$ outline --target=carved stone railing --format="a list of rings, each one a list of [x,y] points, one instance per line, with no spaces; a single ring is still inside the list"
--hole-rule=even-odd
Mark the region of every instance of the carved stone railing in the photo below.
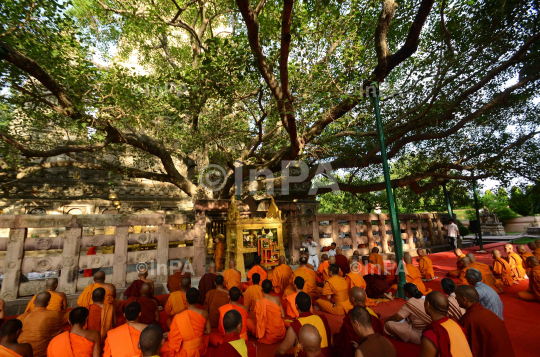
[[[171,261],[188,258],[193,261],[193,276],[202,276],[205,271],[205,243],[206,219],[204,215],[178,215],[152,214],[145,215],[0,215],[0,229],[9,229],[9,236],[0,238],[0,252],[5,251],[5,259],[0,261],[0,272],[3,276],[1,299],[13,300],[20,296],[28,296],[44,290],[45,280],[38,280],[20,283],[21,274],[60,270],[59,290],[68,294],[73,294],[84,289],[91,282],[92,278],[79,277],[79,270],[112,267],[112,274],[106,275],[106,282],[113,283],[117,288],[122,288],[136,279],[137,273],[135,269],[128,273],[128,265],[143,263],[148,264],[150,276],[158,283],[165,283],[172,270],[169,265]],[[54,229],[62,232],[56,237],[28,237],[29,231],[36,229]],[[109,254],[85,255],[81,256],[81,248],[90,246],[111,248]],[[83,229],[89,227],[109,227],[114,234],[104,235],[83,235]],[[155,232],[135,233],[134,227],[146,227],[150,225]],[[128,245],[143,245],[145,250],[128,249]],[[190,228],[183,230],[173,228],[179,225]],[[184,246],[180,247],[175,242],[180,242]]]
[[[289,234],[289,250],[292,262],[297,262],[299,258],[299,249],[304,238],[311,235],[316,243],[322,246],[328,246],[334,241],[338,246],[347,245],[352,245],[352,249],[343,253],[350,256],[354,250],[358,249],[362,255],[367,254],[379,242],[383,253],[390,253],[394,248],[387,243],[393,241],[392,231],[389,214],[317,214],[315,215],[304,215],[288,217],[287,221]],[[413,249],[417,247],[426,247],[448,243],[445,230],[442,221],[448,220],[449,216],[444,214],[421,213],[423,214],[399,214],[401,235],[404,245],[404,249]],[[364,244],[366,248],[357,248],[359,244]],[[320,234],[329,236],[320,239]],[[321,225],[321,222],[329,223]]]

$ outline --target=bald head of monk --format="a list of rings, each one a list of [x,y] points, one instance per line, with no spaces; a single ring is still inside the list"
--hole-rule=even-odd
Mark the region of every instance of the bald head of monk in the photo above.
[[[255,272],[252,276],[252,281],[254,285],[259,285],[261,277],[260,274],[256,273]]]
[[[95,289],[92,294],[92,301],[95,303],[103,303],[105,298],[106,292],[104,288],[97,288],[99,289]]]
[[[419,257],[423,257],[425,254],[424,250],[422,249],[417,249],[417,254]]]
[[[342,253],[342,249],[341,247],[337,247],[336,249],[336,253],[337,255],[341,255]]]
[[[369,257],[367,256],[363,256],[361,257],[362,263],[362,264],[367,265],[369,262]]]
[[[527,252],[525,245],[520,245],[516,247],[516,249],[519,254],[523,254]]]
[[[236,266],[236,261],[234,259],[230,259],[229,263],[229,267],[230,269],[234,269]]]
[[[237,287],[232,287],[229,291],[229,296],[230,300],[234,302],[238,302],[238,301],[241,296],[241,292],[239,288]]]
[[[300,328],[299,333],[299,343],[301,348],[309,357],[313,356],[317,356],[322,353],[321,348],[321,343],[322,339],[317,328],[310,324],[305,324]]]
[[[532,269],[536,267],[540,264],[538,259],[534,256],[531,256],[527,258],[526,262],[528,266]]]
[[[308,258],[305,256],[301,256],[303,257],[300,257],[299,261],[299,265],[302,266],[306,266],[308,262]]]
[[[403,258],[406,264],[412,264],[413,260],[412,256],[410,254],[406,253],[405,253]]]
[[[47,307],[49,303],[51,298],[51,294],[49,292],[45,291],[36,295],[35,303],[35,307]]]
[[[349,294],[349,300],[353,306],[361,306],[365,307],[366,298],[367,298],[366,292],[361,288],[359,287],[354,287],[350,289]]]
[[[323,262],[328,260],[328,255],[326,254],[322,254],[321,257],[321,261]]]
[[[198,289],[194,288],[189,288],[186,294],[186,297],[189,305],[196,305],[199,297],[199,293]]]
[[[158,325],[151,324],[153,325],[149,325],[141,332],[139,342],[138,344],[141,351],[143,357],[148,357],[155,356],[159,355],[159,352],[164,343],[163,332],[162,328]]]
[[[372,249],[372,253],[379,253],[379,248],[377,247],[375,247]]]
[[[58,286],[58,279],[54,278],[50,278],[46,280],[46,290],[52,291],[56,291],[56,289]]]
[[[294,284],[298,292],[299,291],[303,290],[305,284],[305,280],[300,276],[296,276],[293,283]]]
[[[223,321],[223,327],[225,331],[226,334],[235,333],[236,333],[240,334],[242,329],[242,318],[241,313],[234,309],[231,309],[224,314]]]
[[[533,251],[537,248],[536,243],[532,242],[528,242],[530,243],[527,243],[527,245],[531,251]]]
[[[455,250],[454,248],[454,253],[456,257],[460,257],[458,256],[462,255],[462,252],[460,248],[456,248]]]
[[[330,277],[334,276],[338,276],[339,274],[339,267],[335,264],[331,264],[328,268],[328,273]]]
[[[2,342],[17,343],[17,340],[22,331],[23,325],[21,321],[17,319],[12,319],[3,323],[0,332],[0,337]]]
[[[148,272],[146,268],[142,268],[144,269],[138,273],[139,280],[140,279],[146,279],[148,276]]]
[[[355,306],[351,311],[350,317],[353,328],[357,335],[362,339],[367,336],[374,334],[370,313],[366,309],[365,307],[359,306]]]
[[[209,273],[214,273],[215,275],[216,269],[216,264],[215,262],[211,262],[209,265],[208,269]]]
[[[267,279],[263,281],[262,285],[262,289],[265,294],[270,294],[273,288],[273,285],[271,280]]]
[[[465,309],[469,309],[475,303],[479,302],[479,295],[477,291],[473,286],[466,285],[462,285],[457,287],[455,292],[456,294],[456,299],[460,307]]]
[[[500,251],[496,250],[492,250],[491,253],[491,257],[492,255],[493,259],[498,259],[502,256],[501,255]]]
[[[467,253],[466,256],[470,261],[472,263],[476,263],[476,259],[473,253]]]
[[[390,254],[392,255],[389,255],[389,260],[394,261],[392,262],[396,262],[396,256],[394,254]]]
[[[447,297],[443,294],[437,291],[433,291],[426,295],[424,304],[425,310],[428,315],[432,318],[432,321],[436,321],[444,317],[448,316],[448,311],[449,303]]]
[[[142,284],[141,289],[140,291],[142,296],[146,297],[150,297],[152,294],[152,284],[148,282],[146,282]]]
[[[354,250],[353,252],[353,256],[360,256],[360,254],[358,250]]]
[[[513,245],[511,244],[505,244],[504,247],[505,252],[508,254],[513,252]]]
[[[254,261],[254,265],[260,265],[262,260],[261,256],[257,255],[256,257],[255,255]]]
[[[106,275],[105,272],[101,271],[99,271],[95,273],[93,277],[94,282],[98,283],[102,283],[105,282]]]
[[[296,307],[300,313],[306,313],[310,311],[312,306],[311,299],[310,295],[304,292],[299,292],[296,297],[295,299],[295,303]]]
[[[462,264],[465,268],[469,268],[471,263],[470,259],[468,257],[464,257],[460,259],[460,260]]]
[[[535,243],[538,249],[539,246],[540,248],[540,240],[536,240]]]
[[[279,258],[279,265],[285,265],[286,263],[286,257],[282,255]]]
[[[69,321],[72,326],[78,325],[82,328],[86,323],[87,319],[89,315],[89,311],[87,308],[83,307],[78,307],[74,309],[69,313]]]
[[[331,264],[331,265],[336,263],[336,259],[335,256],[331,256],[330,258],[329,256],[328,262],[329,260],[329,264]]]
[[[181,279],[181,290],[183,291],[187,291],[191,286],[191,278],[188,276],[186,276]]]
[[[134,301],[126,306],[124,309],[124,315],[127,321],[131,322],[132,321],[137,321],[141,313],[142,308],[140,304],[138,302]]]
[[[225,278],[221,275],[218,275],[215,279],[215,281],[214,282],[216,287],[223,289],[224,279]]]

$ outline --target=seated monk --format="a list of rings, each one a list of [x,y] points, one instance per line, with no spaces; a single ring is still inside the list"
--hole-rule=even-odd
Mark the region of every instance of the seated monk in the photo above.
[[[518,252],[522,260],[522,266],[525,270],[527,275],[530,271],[530,269],[527,264],[526,261],[529,256],[534,256],[534,254],[526,250],[526,249],[525,245],[519,245],[517,248],[517,252]]]
[[[18,343],[17,339],[22,331],[23,325],[21,321],[17,319],[12,319],[4,322],[0,331],[0,356],[5,357],[33,357],[32,346],[28,343]]]
[[[259,256],[255,256],[254,260],[254,264],[252,268],[248,271],[247,277],[248,281],[243,283],[242,284],[242,291],[246,291],[249,286],[253,284],[252,279],[253,274],[258,273],[261,279],[262,280],[260,281],[265,280],[268,278],[267,270],[260,266],[261,261],[261,257]]]
[[[104,288],[97,288],[92,294],[92,299],[93,303],[88,310],[89,310],[89,316],[85,328],[88,330],[94,330],[100,332],[102,342],[104,342],[108,331],[115,327],[117,323],[117,319],[116,312],[112,304],[108,304],[104,303],[106,293]]]
[[[245,338],[242,337],[242,332],[245,328],[244,323],[244,319],[239,310],[233,309],[226,312],[220,322],[220,326],[222,325],[224,336],[223,341],[217,349],[215,354],[216,356],[239,357],[256,357],[257,348],[252,342],[247,342],[247,333]],[[238,288],[234,287],[232,288],[236,290]],[[237,293],[240,293],[239,288]]]
[[[359,273],[359,266],[358,257],[354,256],[353,256],[351,261],[352,263],[351,264],[352,268],[349,273],[344,276],[346,277],[344,277],[348,284],[349,290],[353,287],[360,287],[363,289],[367,288],[366,287],[366,283],[364,279],[363,278],[362,274]]]
[[[248,328],[253,325],[256,325],[255,314],[256,302],[263,298],[264,294],[262,288],[259,284],[260,279],[260,275],[258,273],[254,273],[252,276],[253,285],[249,286],[247,290],[245,291],[244,296],[244,306],[247,308],[249,316],[248,321]],[[251,330],[254,331],[255,329]]]
[[[323,280],[323,281],[327,281],[329,278],[328,268],[329,266],[330,265],[337,265],[335,256],[333,256],[328,259],[328,262],[330,264],[324,269],[322,274]],[[339,276],[343,277],[343,273],[340,269],[339,272]],[[338,268],[339,270],[339,267]]]
[[[86,323],[89,315],[89,309],[82,307],[77,307],[69,313],[69,321],[71,325],[71,330],[62,333],[52,339],[47,349],[47,357],[71,357],[75,356],[80,357],[100,357],[101,353],[101,337],[99,331],[91,331],[83,329]]]
[[[222,271],[224,268],[223,264],[224,256],[224,249],[225,247],[222,241],[221,237],[223,237],[223,235],[219,234],[216,238],[216,242],[214,254],[214,260],[216,264],[216,271]]]
[[[527,244],[533,255],[536,256],[540,261],[540,249],[536,242],[531,242],[527,243]]]
[[[368,257],[369,262],[376,266],[378,270],[381,274],[385,273],[383,257],[379,254],[379,248],[375,246],[372,250],[372,252]]]
[[[536,248],[534,249],[533,253],[537,258],[538,259],[540,260],[540,240],[536,240],[535,243]]]
[[[306,253],[305,253],[299,258],[303,257],[302,256],[306,258],[308,262],[306,265],[306,267],[310,269],[315,272],[316,271],[315,267],[311,264],[309,262],[309,258],[310,258],[308,254]]]
[[[336,264],[340,269],[343,273],[344,274],[348,274],[350,271],[350,266],[349,261],[345,255],[343,255],[341,247],[337,247],[336,250],[336,256],[335,254]]]
[[[429,281],[436,278],[434,273],[433,266],[431,259],[426,255],[426,251],[423,249],[418,249],[417,252],[419,258],[417,260],[419,264],[419,268],[422,278],[423,279]]]
[[[355,332],[351,320],[351,310],[343,317],[343,323],[340,329],[340,332],[333,335],[334,346],[332,348],[332,356],[339,357],[337,356],[354,357],[355,349],[351,342],[360,343],[360,338]],[[383,326],[377,315],[373,310],[366,306],[366,300],[368,299],[365,291],[359,287],[353,287],[349,292],[349,300],[353,306],[360,306],[366,308],[370,315],[372,325],[374,332],[383,335]]]
[[[327,269],[330,264],[328,260],[328,255],[326,254],[322,254],[321,257],[321,262],[318,267],[317,270],[317,283],[322,286],[322,284],[325,280],[323,278],[323,272]]]
[[[523,262],[521,257],[517,253],[513,252],[513,248],[512,244],[505,244],[504,248],[507,255],[507,260],[512,270],[515,281],[520,281],[525,280],[526,275],[526,271],[523,267]]]
[[[279,347],[275,350],[274,354],[278,356],[286,355],[290,349],[298,345],[298,336],[300,329],[303,325],[310,324],[315,327],[322,338],[321,345],[321,349],[325,356],[329,356],[332,342],[332,334],[326,316],[322,315],[314,315],[311,311],[312,305],[310,296],[304,292],[299,292],[295,300],[295,307],[300,313],[299,317],[291,325],[287,330],[285,337]],[[306,356],[305,351],[298,351],[298,356]]]
[[[348,285],[344,278],[339,276],[339,267],[333,263],[328,270],[330,278],[324,283],[322,294],[326,298],[321,298],[316,301],[316,307],[323,311],[336,315],[345,315],[352,307],[348,295]]]
[[[493,273],[496,279],[499,279],[504,285],[511,286],[518,283],[513,280],[513,273],[509,263],[501,257],[501,253],[497,250],[491,250],[491,254],[494,260],[493,267]]]
[[[145,282],[141,288],[141,297],[130,297],[125,304],[129,304],[133,302],[138,302],[141,306],[141,315],[139,319],[140,323],[148,325],[154,323],[159,323],[160,317],[157,300],[152,298],[152,293],[153,289],[151,283]]]
[[[289,265],[286,264],[286,260],[285,256],[279,256],[279,265],[275,268],[273,272],[272,281],[274,288],[274,292],[278,294],[283,294],[283,293],[289,284],[291,277],[293,273]]]
[[[190,273],[184,273],[184,264],[181,260],[177,265],[175,273],[168,277],[167,286],[168,291],[172,293],[173,292],[181,290],[181,282],[182,278],[187,277],[191,277]]]
[[[316,327],[310,324],[306,324],[300,328],[298,335],[299,342],[297,347],[307,355],[307,356],[312,357],[316,356],[319,357],[327,356],[323,352],[321,347],[322,343],[322,338],[318,331]]]
[[[412,264],[412,256],[406,252],[403,259],[406,264],[405,267],[405,274],[407,283],[412,283],[416,285],[422,294],[425,295],[433,290],[426,288],[422,280],[421,276],[420,271],[417,267]],[[390,289],[394,292],[397,291],[397,284],[392,285]]]
[[[213,261],[209,265],[208,270],[209,272],[203,275],[199,282],[198,290],[199,292],[199,299],[198,303],[202,306],[203,304],[204,306],[206,294],[211,290],[216,288],[214,283],[217,276],[216,271],[216,265]]]
[[[476,269],[481,272],[482,276],[482,282],[487,285],[494,289],[498,293],[505,293],[500,283],[494,277],[490,267],[486,264],[477,262],[475,257],[473,253],[467,253],[466,257],[471,261],[470,268]]]
[[[299,268],[293,271],[289,285],[286,289],[283,295],[284,300],[289,294],[292,294],[296,292],[293,284],[296,277],[302,277],[304,280],[304,287],[303,291],[309,294],[313,301],[319,297],[319,294],[316,283],[316,274],[314,270],[310,269],[307,265],[308,259],[305,255],[299,258]]]
[[[105,283],[106,274],[102,271],[97,271],[94,275],[94,283],[87,286],[79,296],[77,302],[78,306],[85,307],[89,309],[93,303],[92,299],[92,295],[95,290],[99,288],[103,288],[105,290],[106,294],[104,298],[104,304],[113,304],[115,300],[116,296],[116,289],[114,285],[109,283]]]
[[[261,344],[273,344],[281,341],[285,336],[286,331],[283,319],[285,315],[280,298],[269,294],[273,291],[272,282],[267,279],[262,282],[262,287],[264,294],[262,298],[256,302],[255,310],[256,322],[257,322],[256,331],[251,331]]]
[[[372,325],[372,319],[371,315],[367,309],[360,306],[355,306],[351,311],[350,316],[351,322],[354,330],[359,337],[360,341],[359,343],[354,343],[354,345],[357,349],[356,356],[374,356],[397,357],[397,351],[393,344],[385,337],[375,332],[375,331]]]
[[[362,264],[359,265],[359,272],[364,276],[373,274],[378,275],[380,274],[379,269],[375,265],[370,262],[368,257],[366,256],[362,256],[361,261],[362,259]]]
[[[397,270],[398,264],[397,266],[396,258],[394,254],[391,254],[389,257],[391,267],[387,270],[387,275],[386,280],[391,284],[397,284],[397,279],[398,273],[397,275]]]
[[[143,357],[163,356],[167,356],[167,353],[163,353],[164,337],[163,331],[161,327],[157,325],[149,325],[141,332],[140,336],[139,345],[141,352],[140,356]]]
[[[540,302],[540,264],[538,259],[534,256],[528,257],[526,262],[530,268],[529,281],[529,286],[527,291],[523,292],[519,292],[518,295],[521,299],[528,301],[535,301]]]
[[[460,270],[459,266],[458,269],[449,271],[447,274],[447,276],[456,278],[459,276],[461,268]],[[465,254],[462,253],[461,249],[457,248],[454,251],[454,253],[458,259],[457,262],[458,265],[459,263],[461,258],[465,257]]]
[[[105,344],[103,357],[129,357],[138,356],[141,352],[139,346],[139,342],[141,333],[148,325],[140,323],[141,309],[141,305],[137,302],[132,302],[125,307],[124,313],[127,323],[108,331],[107,338]]]
[[[352,258],[356,256],[358,259],[359,262],[361,260],[361,256],[358,250],[354,250],[353,253],[352,257],[350,259],[349,257],[349,262],[351,262]]]
[[[186,294],[191,286],[191,277],[186,276],[181,279],[181,290],[175,291],[170,294],[165,305],[164,310],[170,317],[167,321],[167,325],[170,329],[173,319],[175,315],[186,310],[188,305],[187,300]]]
[[[47,305],[47,310],[62,312],[67,309],[67,299],[65,293],[61,292],[56,292],[58,285],[58,279],[54,278],[49,278],[46,282],[46,291],[51,292],[51,299],[48,306]],[[25,311],[26,312],[30,311],[34,306],[34,301],[37,295],[33,295],[35,296],[29,302]]]
[[[296,307],[296,297],[300,291],[302,292],[305,284],[305,280],[299,276],[295,278],[293,283],[296,290],[296,292],[286,296],[286,300],[285,315],[292,318],[299,318],[299,313]]]
[[[128,287],[124,293],[125,298],[135,297],[134,298],[141,296],[141,289],[142,285],[146,282],[151,284],[152,286],[152,295],[149,297],[153,297],[154,288],[154,284],[153,280],[146,278],[148,277],[148,273],[145,269],[145,271],[139,272],[138,275],[138,280],[134,280],[130,286]]]
[[[195,288],[190,288],[187,293],[188,308],[174,317],[168,337],[168,341],[161,350],[171,357],[179,357],[184,356],[197,357],[205,355],[208,347],[211,330],[208,312],[197,307],[197,303],[199,300],[199,291]]]
[[[463,285],[469,285],[467,280],[465,276],[468,269],[471,268],[471,263],[469,258],[465,257],[460,259],[462,268],[461,267],[460,273],[457,284],[458,286]]]
[[[223,271],[224,283],[224,288],[229,290],[233,287],[237,287],[237,288],[241,289],[242,286],[241,281],[241,273],[235,268],[236,266],[236,262],[233,258],[229,262],[229,269]]]
[[[241,291],[238,287],[233,287],[229,292],[230,303],[224,305],[219,308],[219,333],[212,333],[210,336],[210,343],[214,346],[218,346],[224,343],[224,338],[227,334],[224,325],[224,320],[226,313],[232,310],[236,310],[241,316],[242,322],[242,328],[239,332],[239,337],[247,341],[248,339],[248,313],[247,308],[237,302],[241,296]]]
[[[220,315],[219,308],[229,302],[229,292],[223,287],[224,281],[224,276],[218,275],[215,280],[215,289],[210,290],[207,294],[205,299],[205,303],[203,307],[204,310],[208,311],[209,315],[209,320],[212,328],[217,328],[219,325],[219,319]]]
[[[62,327],[65,321],[61,312],[48,310],[46,308],[51,298],[51,293],[46,291],[36,295],[34,302],[36,306],[29,311],[17,317],[22,323],[22,331],[18,339],[18,343],[28,343],[32,346],[33,356],[38,357],[45,357],[47,354],[47,348],[51,340],[58,335],[63,332]]]

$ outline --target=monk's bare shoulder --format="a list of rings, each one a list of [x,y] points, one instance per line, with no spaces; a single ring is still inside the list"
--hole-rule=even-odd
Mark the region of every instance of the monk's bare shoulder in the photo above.
[[[277,305],[281,306],[281,299],[280,301],[279,297],[270,295],[270,296],[267,297],[269,300],[273,302]]]
[[[209,318],[209,314],[208,311],[202,309],[196,308],[191,308],[191,307],[189,308],[196,312],[200,314],[202,316],[207,319]]]
[[[233,305],[241,308],[243,308],[247,313],[248,309],[243,305],[238,303]]]
[[[55,293],[64,299],[67,299],[67,297],[65,293],[61,292],[59,292],[55,291]]]
[[[32,346],[28,343],[20,343],[12,350],[15,352],[24,357],[28,357],[33,356],[33,350]]]
[[[95,343],[100,342],[101,344],[101,338],[100,333],[99,331],[89,330],[84,330],[86,333],[84,337],[88,340],[93,342]]]

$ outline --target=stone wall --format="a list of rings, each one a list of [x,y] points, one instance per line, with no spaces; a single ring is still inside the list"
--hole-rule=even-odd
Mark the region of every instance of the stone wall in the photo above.
[[[80,277],[79,271],[83,269],[102,269],[113,273],[106,276],[106,281],[112,283],[118,288],[123,288],[136,279],[137,270],[128,268],[144,263],[148,267],[150,275],[157,283],[164,283],[175,268],[170,265],[175,260],[191,259],[194,276],[202,276],[205,271],[205,246],[206,218],[204,214],[196,215],[174,214],[122,215],[0,215],[0,228],[7,232],[7,237],[0,238],[0,254],[5,254],[5,259],[0,260],[0,271],[3,275],[2,289],[0,297],[5,300],[12,300],[22,296],[29,296],[44,290],[44,279],[20,283],[21,275],[34,272],[59,271],[59,291],[71,294],[83,290],[93,279]],[[53,229],[61,233],[57,237],[29,236],[29,232],[36,229],[41,230]],[[81,251],[90,246],[101,247],[107,246],[107,251],[96,255],[82,255]],[[105,228],[105,234],[85,235],[89,228]],[[142,232],[142,227],[147,227],[146,232]]]

